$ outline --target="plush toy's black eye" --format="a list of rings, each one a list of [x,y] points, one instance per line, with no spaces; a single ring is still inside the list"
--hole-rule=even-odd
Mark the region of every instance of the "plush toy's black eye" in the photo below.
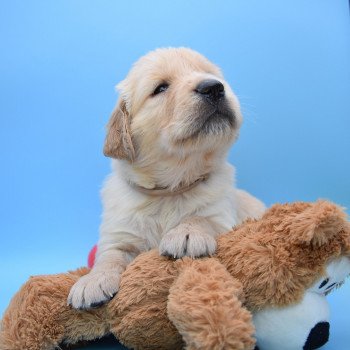
[[[158,85],[152,94],[152,96],[156,95],[165,91],[168,89],[169,85],[168,83],[161,83],[163,84]]]
[[[327,279],[323,280],[319,287],[319,289],[323,288],[329,281],[329,278],[325,278]]]

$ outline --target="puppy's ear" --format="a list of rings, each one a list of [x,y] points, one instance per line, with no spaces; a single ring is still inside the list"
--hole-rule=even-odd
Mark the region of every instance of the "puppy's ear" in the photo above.
[[[298,244],[303,244],[317,246],[321,246],[329,242],[332,238],[346,229],[348,229],[347,215],[342,208],[330,202],[321,200],[314,203],[314,204],[292,218],[289,219],[288,227],[291,240]]]
[[[131,161],[133,161],[135,157],[135,152],[131,137],[130,128],[130,117],[128,112],[126,108],[125,101],[121,98],[120,98],[111,116],[107,126],[107,133],[104,146],[104,155],[112,158],[121,159],[125,159]]]

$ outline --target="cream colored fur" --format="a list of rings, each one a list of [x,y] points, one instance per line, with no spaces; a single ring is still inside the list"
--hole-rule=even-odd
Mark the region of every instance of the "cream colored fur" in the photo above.
[[[68,301],[74,308],[87,308],[109,300],[118,290],[120,276],[130,262],[140,253],[159,246],[160,253],[178,257],[186,255],[194,257],[213,254],[216,248],[215,237],[240,223],[248,217],[260,217],[266,208],[261,202],[247,193],[235,188],[234,168],[226,162],[227,151],[237,137],[242,118],[237,99],[224,79],[219,69],[198,53],[189,49],[158,49],[141,58],[134,66],[125,80],[118,85],[120,97],[110,123],[105,148],[105,153],[117,159],[112,159],[112,172],[105,182],[102,192],[103,212],[96,262],[92,271],[77,282],[71,290]],[[207,135],[195,134],[195,126],[201,116],[200,108],[203,101],[193,92],[198,83],[206,79],[217,79],[225,86],[225,97],[235,116],[234,126],[220,129],[214,126]],[[165,187],[170,191],[180,186],[191,184],[203,174],[209,174],[209,178],[183,194],[161,197],[157,197],[141,193],[131,183],[146,188]],[[154,89],[165,80],[170,87],[160,94],[152,95]]]

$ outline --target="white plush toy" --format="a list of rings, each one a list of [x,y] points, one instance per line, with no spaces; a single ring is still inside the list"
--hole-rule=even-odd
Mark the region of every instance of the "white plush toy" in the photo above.
[[[320,279],[310,288],[306,291],[303,299],[300,303],[286,307],[280,308],[268,308],[253,314],[253,320],[256,330],[257,346],[259,350],[311,350],[316,349],[322,346],[328,341],[330,325],[330,310],[326,295],[344,283],[345,278],[350,275],[350,258],[343,257],[333,261],[327,265],[327,275]]]

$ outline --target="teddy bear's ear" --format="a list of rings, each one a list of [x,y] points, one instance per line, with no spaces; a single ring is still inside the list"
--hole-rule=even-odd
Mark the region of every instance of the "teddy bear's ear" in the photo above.
[[[290,237],[294,243],[303,244],[301,243],[310,244],[316,246],[320,246],[326,243],[336,235],[345,230],[349,230],[349,224],[347,221],[347,216],[343,208],[327,201],[320,200],[288,220],[288,229]]]

